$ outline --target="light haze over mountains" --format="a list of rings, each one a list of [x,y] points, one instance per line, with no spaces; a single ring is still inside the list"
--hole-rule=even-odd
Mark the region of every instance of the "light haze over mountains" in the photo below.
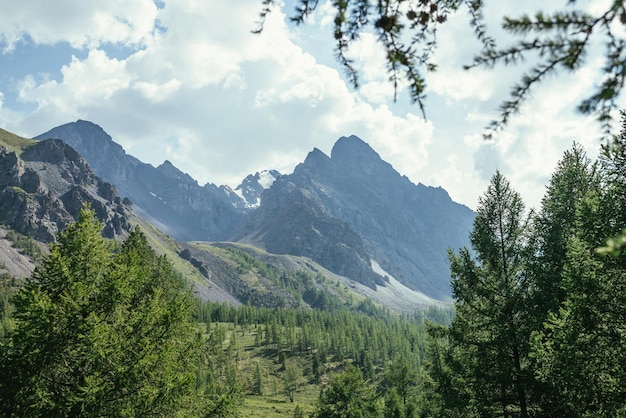
[[[413,183],[381,158],[366,142],[356,136],[342,137],[335,143],[330,156],[314,148],[292,174],[284,175],[272,170],[247,176],[235,190],[210,183],[200,186],[198,182],[166,161],[157,167],[142,162],[127,153],[99,125],[80,120],[62,125],[40,135],[35,139],[60,138],[82,154],[97,174],[117,187],[120,195],[132,201],[134,211],[174,238],[183,241],[236,241],[250,243],[272,253],[305,256],[334,272],[372,288],[386,285],[391,276],[406,286],[436,299],[445,300],[450,298],[447,248],[457,249],[468,244],[468,235],[474,215],[470,209],[452,201],[445,190]]]

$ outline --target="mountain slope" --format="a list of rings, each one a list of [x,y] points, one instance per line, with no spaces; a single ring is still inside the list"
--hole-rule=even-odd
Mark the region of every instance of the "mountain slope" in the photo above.
[[[56,234],[68,224],[76,219],[81,209],[85,204],[89,204],[105,224],[105,236],[110,237],[125,235],[129,227],[127,220],[128,209],[117,194],[115,187],[97,177],[82,157],[62,140],[54,139],[39,142],[23,139],[19,140],[3,131],[0,136],[0,223],[10,226],[13,230],[42,242],[54,241]]]
[[[127,154],[120,145],[114,142],[104,130],[91,122],[79,120],[79,121],[62,125],[35,137],[35,139],[60,138],[81,153],[100,177],[116,185],[121,195],[130,198],[137,213],[153,223],[165,232],[181,240],[223,240],[244,219],[246,205],[236,193],[212,184],[201,186],[187,174],[180,171],[168,161],[157,167],[143,163],[134,157]]]
[[[448,300],[450,296],[447,247],[456,248],[469,244],[468,236],[473,218],[471,210],[452,201],[445,190],[413,183],[396,171],[362,140],[354,136],[339,138],[329,157],[315,148],[289,176],[270,171],[248,176],[237,189],[209,184],[200,187],[195,180],[166,161],[156,168],[129,155],[98,126],[81,120],[52,129],[36,138],[59,137],[83,153],[99,175],[116,185],[121,194],[130,198],[135,212],[169,235],[181,241],[212,241],[231,240],[254,244],[274,253],[309,257],[334,272],[374,289],[389,282],[392,277],[404,285],[435,299]],[[373,262],[379,263],[385,275],[373,267]]]
[[[474,214],[470,209],[452,201],[443,189],[414,184],[396,171],[361,139],[352,136],[340,138],[334,146],[330,158],[315,148],[304,162],[296,167],[293,174],[280,177],[263,196],[259,209],[251,214],[247,222],[232,238],[262,246],[272,252],[306,255],[338,274],[342,274],[371,287],[386,279],[372,267],[372,260],[378,262],[383,269],[400,282],[433,298],[447,300],[450,296],[447,248],[467,245]],[[339,251],[341,258],[334,258]]]
[[[19,240],[43,248],[69,223],[75,220],[79,210],[88,202],[105,224],[105,235],[113,237],[126,234],[132,225],[141,227],[153,248],[160,254],[167,255],[177,270],[192,283],[200,298],[237,305],[242,303],[270,307],[275,306],[329,309],[344,306],[357,310],[370,311],[371,300],[398,312],[408,312],[438,303],[405,287],[380,268],[372,269],[363,240],[346,222],[321,214],[317,205],[308,202],[304,191],[302,205],[287,217],[297,224],[306,225],[321,236],[342,237],[341,243],[331,240],[313,240],[324,261],[335,260],[329,266],[345,275],[338,275],[318,264],[306,255],[309,251],[305,248],[301,255],[272,254],[248,245],[232,243],[181,242],[162,232],[148,221],[138,216],[117,194],[115,187],[97,177],[88,164],[74,149],[59,139],[36,141],[18,137],[0,129],[0,275],[11,277],[29,277],[39,258],[33,258],[27,247],[20,247]],[[246,187],[260,192],[281,177],[278,172],[263,172],[247,178],[240,192]],[[167,162],[156,169],[165,176],[188,182],[194,181]],[[370,278],[365,286],[350,279],[356,275]],[[384,291],[373,291],[377,284],[385,284]],[[15,231],[25,234],[16,239]],[[351,263],[357,257],[360,263]],[[248,196],[256,196],[254,190]]]

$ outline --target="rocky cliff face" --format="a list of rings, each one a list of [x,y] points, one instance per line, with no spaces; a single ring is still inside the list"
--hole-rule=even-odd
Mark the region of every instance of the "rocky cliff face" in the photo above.
[[[437,299],[450,299],[447,247],[456,248],[467,245],[474,214],[469,208],[453,202],[443,189],[414,184],[407,178],[399,174],[362,140],[353,136],[340,138],[335,145],[330,157],[316,149],[309,154],[304,162],[296,167],[293,174],[280,177],[264,195],[259,208],[232,238],[263,246],[269,251],[309,256],[332,271],[370,286],[383,283],[384,274],[376,273],[372,267],[371,260],[378,262],[386,272],[409,287]]]
[[[218,240],[226,238],[243,219],[246,212],[246,206],[239,196],[230,189],[209,184],[201,186],[187,174],[180,171],[168,161],[157,167],[142,162],[126,153],[103,129],[89,121],[79,121],[62,125],[36,137],[35,139],[60,138],[81,153],[99,176],[116,185],[121,195],[130,198],[137,213],[165,232],[180,240]]]
[[[279,179],[280,183],[268,190],[264,195],[263,202],[257,211],[252,213],[246,225],[234,236],[233,240],[251,243],[262,247],[271,253],[296,255],[309,257],[335,273],[352,279],[373,288],[384,283],[384,278],[371,269],[369,256],[362,238],[348,223],[332,216],[319,201],[318,196],[309,189],[299,187],[288,181],[284,182]]]
[[[9,226],[19,232],[43,242],[52,242],[57,234],[69,223],[74,221],[85,204],[89,204],[105,224],[104,234],[108,237],[126,234],[130,227],[127,220],[127,208],[117,194],[116,189],[96,176],[82,157],[62,140],[47,140],[27,146],[20,155],[4,146],[0,146],[0,222]]]

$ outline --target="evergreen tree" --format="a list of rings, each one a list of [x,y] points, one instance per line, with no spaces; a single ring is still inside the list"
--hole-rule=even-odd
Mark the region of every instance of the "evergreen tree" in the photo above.
[[[601,183],[597,165],[591,162],[581,146],[575,144],[572,148],[565,152],[550,180],[539,211],[533,218],[533,223],[531,245],[532,251],[527,272],[529,287],[529,310],[532,314],[530,318],[534,332],[542,330],[545,323],[561,309],[569,291],[564,284],[564,277],[569,249],[571,242],[580,232],[582,208],[589,195],[599,193]],[[545,382],[536,382],[537,386],[534,391],[536,397],[535,402],[541,406],[542,413],[547,416],[557,416],[564,411],[563,395],[558,388]],[[535,370],[539,365],[530,365]]]
[[[59,235],[58,241],[26,286],[15,296],[15,330],[9,335],[10,343],[2,348],[1,356],[0,408],[5,415],[26,416],[132,416],[189,414],[195,392],[195,369],[198,359],[199,331],[192,319],[192,299],[185,283],[164,257],[159,257],[148,247],[145,237],[137,230],[131,233],[118,254],[114,254],[110,243],[100,236],[102,227],[91,210],[83,210],[77,223],[71,225]]]
[[[475,258],[467,248],[461,249],[458,255],[450,251],[453,296],[455,300],[456,315],[449,330],[449,339],[452,351],[448,359],[452,362],[447,365],[462,377],[462,382],[471,392],[472,406],[480,416],[492,415],[499,412],[506,416],[514,410],[522,417],[528,417],[528,401],[529,374],[526,366],[528,353],[528,331],[525,307],[527,290],[524,278],[525,246],[526,241],[524,233],[525,225],[524,206],[520,195],[511,188],[509,182],[497,171],[484,195],[480,198],[473,229],[470,238]]]
[[[528,277],[532,302],[531,308],[538,325],[546,321],[549,312],[556,312],[566,296],[561,281],[569,240],[577,234],[577,209],[590,192],[599,188],[599,181],[596,165],[592,163],[581,146],[575,144],[572,149],[565,152],[550,180],[546,193],[542,201],[540,211],[533,217],[532,258],[529,262]]]
[[[300,386],[302,382],[302,372],[300,368],[296,365],[294,361],[286,361],[283,376],[283,386],[285,393],[289,397],[290,402],[294,402],[294,398],[295,392]]]
[[[328,387],[320,393],[320,397],[316,405],[312,418],[373,418],[382,417],[382,410],[380,402],[376,395],[372,386],[364,379],[361,371],[357,368],[353,366],[348,366],[346,370],[334,376],[331,381]]]
[[[260,396],[263,395],[263,378],[261,369],[259,363],[257,362],[255,366],[255,369],[253,379],[253,393]]]
[[[626,184],[623,165],[623,152],[626,138],[624,128],[622,134],[616,137],[612,147],[606,149],[601,165],[603,178],[601,189],[590,190],[575,209],[575,232],[567,243],[561,278],[564,300],[558,309],[549,315],[543,328],[533,335],[533,356],[537,363],[536,370],[537,375],[552,393],[557,394],[544,409],[548,412],[558,410],[560,416],[577,417],[610,417],[626,415],[626,372],[623,366],[626,362],[626,352],[623,348],[626,344],[626,254],[618,251],[610,256],[601,254],[597,249],[605,243],[606,238],[618,235],[626,223]]]
[[[419,388],[423,389],[424,380],[421,371],[421,365],[413,358],[414,362],[410,362],[407,356],[411,352],[405,351],[396,355],[385,371],[379,389],[384,394],[385,402],[385,417],[412,417],[418,408],[417,405],[424,402],[418,395]],[[401,341],[396,341],[393,345],[401,346]]]
[[[384,399],[384,409],[383,416],[386,418],[405,418],[405,407],[402,402],[402,400],[397,391],[395,387],[393,387],[386,392]]]

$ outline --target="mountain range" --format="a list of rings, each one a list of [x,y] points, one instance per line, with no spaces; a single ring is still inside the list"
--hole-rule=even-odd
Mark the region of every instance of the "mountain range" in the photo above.
[[[82,189],[91,191],[91,200],[107,207],[103,214],[132,212],[181,243],[181,256],[202,268],[204,278],[211,281],[211,257],[198,255],[192,241],[223,242],[222,246],[234,243],[255,253],[269,254],[264,259],[274,261],[282,255],[308,260],[369,295],[392,290],[424,295],[423,300],[450,301],[449,272],[446,249],[467,246],[474,215],[470,209],[452,201],[445,190],[413,183],[381,158],[368,144],[356,136],[342,137],[335,144],[329,157],[316,148],[287,176],[271,170],[249,175],[234,189],[209,183],[203,186],[167,161],[157,167],[142,162],[127,153],[99,125],[80,120],[54,128],[36,137],[38,143],[59,146],[61,140],[68,145],[65,154],[77,153],[71,158],[93,169],[92,174],[81,173],[76,180]],[[22,185],[29,184],[25,169],[36,170],[31,162],[25,164],[20,179]],[[9,182],[0,175],[0,192],[9,194]],[[49,195],[51,199],[61,199],[70,191],[64,189]],[[8,150],[0,155],[1,168],[9,165]],[[223,290],[231,285],[221,276],[216,286]],[[30,150],[39,146],[29,145],[18,160],[35,152]],[[117,234],[127,227],[118,219]],[[235,300],[242,300],[236,293],[225,291]],[[56,229],[62,228],[67,222],[65,218]],[[55,187],[41,186],[47,191]],[[7,216],[1,222],[10,223]]]
[[[84,157],[98,176],[116,186],[121,196],[128,196],[132,200],[135,211],[165,232],[180,240],[187,241],[193,240],[214,241],[227,239],[237,225],[241,223],[248,212],[257,205],[260,193],[263,189],[259,182],[260,174],[248,176],[235,191],[227,186],[218,186],[209,183],[201,186],[187,174],[182,172],[167,161],[155,168],[126,153],[102,128],[90,122],[80,120],[73,123],[64,124],[35,137],[35,139],[60,138]],[[273,170],[272,175],[279,176]]]
[[[260,207],[249,215],[243,227],[238,229],[232,240],[256,244],[273,253],[295,254],[309,257],[337,273],[349,277],[357,277],[358,281],[371,287],[382,285],[392,276],[410,288],[437,299],[445,299],[450,296],[449,273],[446,251],[448,247],[457,248],[468,244],[468,235],[473,219],[473,212],[466,207],[453,202],[445,190],[412,183],[407,177],[401,175],[387,163],[367,144],[356,136],[341,137],[335,144],[329,157],[316,148],[310,152],[303,163],[299,164],[291,175],[279,177],[263,196]],[[379,266],[386,272],[381,274]]]

